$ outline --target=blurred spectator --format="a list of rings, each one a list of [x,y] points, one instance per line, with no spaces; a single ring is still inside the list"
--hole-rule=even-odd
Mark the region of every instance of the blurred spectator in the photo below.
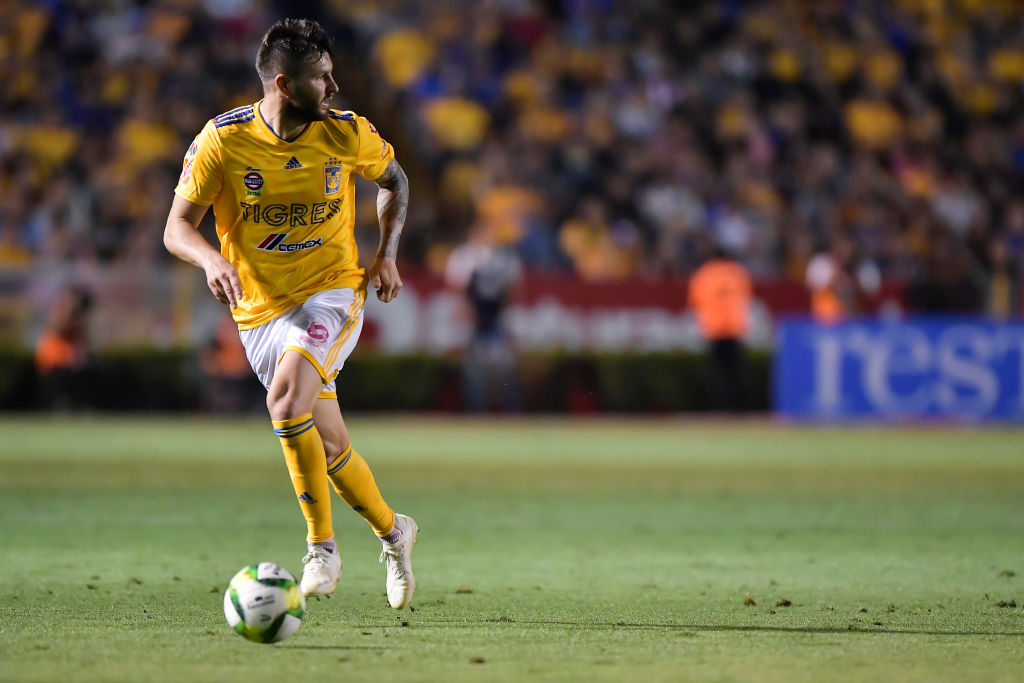
[[[506,412],[520,410],[521,402],[515,349],[504,328],[504,311],[521,277],[521,264],[515,252],[507,247],[495,245],[488,232],[477,227],[472,231],[468,240],[450,253],[446,268],[446,283],[463,297],[471,320],[470,337],[462,353],[462,387],[464,409],[479,412],[495,408]]]
[[[239,338],[238,328],[229,315],[222,315],[218,320],[212,340],[200,353],[200,366],[206,386],[202,392],[209,402],[206,408],[215,412],[228,413],[254,412],[262,414],[265,396],[262,385],[254,378],[243,346]]]
[[[1008,248],[1003,240],[995,239],[989,243],[987,256],[988,278],[986,293],[986,311],[992,318],[1002,320],[1022,314],[1021,303],[1020,278],[1017,265],[1011,258]]]
[[[89,321],[92,304],[91,294],[83,288],[75,286],[64,290],[59,296],[50,310],[46,328],[36,343],[34,361],[46,405],[57,410],[73,410],[89,406],[90,392],[94,389],[90,385],[93,363],[89,348]]]
[[[690,280],[688,288],[688,304],[693,310],[702,335],[708,343],[709,364],[711,369],[712,407],[718,411],[738,412],[745,408],[744,375],[744,338],[747,334],[750,304],[752,297],[752,283],[748,271],[723,250],[717,250],[714,256],[697,269]]]
[[[639,259],[639,236],[634,225],[624,222],[611,222],[605,201],[596,197],[588,197],[581,202],[578,212],[574,214],[563,224],[560,234],[560,246],[573,262],[578,275],[586,281],[621,280],[634,273]]]
[[[840,236],[836,238],[830,251],[817,253],[809,262],[806,274],[806,282],[811,294],[811,312],[813,317],[822,323],[835,323],[863,311],[869,299],[878,293],[881,283],[878,268],[869,260],[857,258],[855,247],[849,239]]]
[[[961,247],[953,237],[948,235],[935,240],[931,246],[925,270],[909,289],[908,301],[912,309],[927,313],[965,313],[982,311],[985,299],[984,272],[967,250]]]

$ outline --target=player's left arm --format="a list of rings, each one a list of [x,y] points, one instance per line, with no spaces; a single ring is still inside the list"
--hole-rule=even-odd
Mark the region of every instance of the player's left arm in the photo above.
[[[381,234],[379,247],[373,264],[369,271],[369,278],[375,289],[379,300],[386,303],[395,298],[403,285],[396,264],[398,245],[405,222],[409,199],[408,178],[396,159],[392,159],[383,172],[374,182],[378,185],[377,211]]]

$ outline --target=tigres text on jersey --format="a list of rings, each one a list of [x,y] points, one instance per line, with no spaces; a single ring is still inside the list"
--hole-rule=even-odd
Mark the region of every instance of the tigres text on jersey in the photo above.
[[[232,313],[240,329],[255,327],[296,306],[316,292],[336,288],[366,288],[366,271],[359,266],[354,230],[355,172],[372,181],[380,176],[394,156],[394,150],[366,119],[348,111],[331,110],[327,120],[311,122],[297,138],[288,142],[277,135],[263,119],[258,103],[234,109],[209,121],[188,149],[175,193],[192,203],[213,207],[221,254],[237,269],[244,295]]]

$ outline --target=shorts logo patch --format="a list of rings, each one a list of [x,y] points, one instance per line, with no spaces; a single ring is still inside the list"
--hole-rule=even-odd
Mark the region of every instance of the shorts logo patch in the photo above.
[[[327,328],[323,325],[316,321],[312,321],[307,328],[306,331],[309,336],[320,343],[326,342],[329,336]]]
[[[339,193],[341,182],[341,172],[342,168],[339,159],[335,158],[330,158],[325,162],[324,171],[324,181],[325,195],[332,195]]]

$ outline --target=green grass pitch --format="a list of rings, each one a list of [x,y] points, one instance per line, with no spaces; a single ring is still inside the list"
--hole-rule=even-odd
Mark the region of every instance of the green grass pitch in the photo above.
[[[268,422],[202,419],[28,418],[0,418],[0,681],[515,681],[532,679],[577,681],[1024,681],[1024,432],[974,429],[798,429],[764,423],[703,423],[697,420],[478,420],[354,416],[349,420],[355,444],[371,464],[388,502],[417,518],[422,529],[414,558],[418,584],[412,611],[387,608],[378,545],[364,522],[335,498],[334,520],[344,559],[344,576],[333,599],[310,603],[302,628],[280,645],[254,645],[230,631],[221,612],[222,591],[235,570],[264,559],[300,572],[305,529]]]

